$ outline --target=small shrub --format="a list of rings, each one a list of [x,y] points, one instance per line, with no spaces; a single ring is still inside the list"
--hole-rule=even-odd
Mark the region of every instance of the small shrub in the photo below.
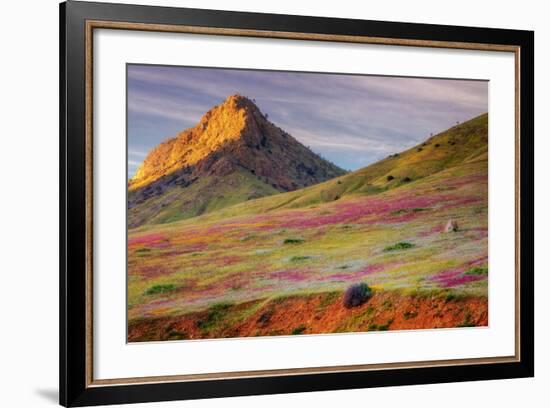
[[[226,311],[232,307],[234,305],[230,302],[220,302],[212,305],[208,310],[211,312],[219,312]]]
[[[175,330],[170,330],[167,335],[168,339],[171,340],[186,340],[188,339],[188,335],[184,332],[182,332]]]
[[[368,329],[368,331],[377,331],[378,329],[378,325],[376,324],[369,324]]]
[[[488,275],[488,267],[474,267],[465,272],[465,275],[478,275],[476,276]]]
[[[448,293],[445,297],[445,303],[447,303],[456,299],[456,295],[452,293]]]
[[[213,305],[208,309],[208,312],[205,318],[196,322],[197,327],[203,330],[207,330],[212,328],[221,322],[229,312],[233,304],[229,302],[221,302]]]
[[[476,326],[474,322],[472,321],[470,312],[468,311],[467,311],[464,317],[463,322],[458,325],[457,327],[474,327]]]
[[[412,181],[413,180],[409,177],[405,177],[403,180],[403,182],[407,183]]]
[[[416,311],[407,311],[403,313],[403,318],[406,320],[416,317],[418,314],[418,312]]]
[[[400,250],[407,249],[414,247],[414,244],[407,242],[403,241],[391,246],[389,246],[385,248],[384,249],[385,252]]]
[[[346,308],[351,308],[359,306],[363,304],[372,296],[372,290],[366,283],[362,282],[361,283],[350,285],[346,290],[344,294],[343,303]]]
[[[264,324],[268,322],[271,318],[274,312],[270,309],[263,313],[262,314],[257,320],[257,323],[261,323]]]
[[[421,152],[423,150],[420,146],[418,149],[417,147],[417,152]]]
[[[388,174],[387,179],[388,182],[393,180],[394,178],[394,176],[390,175],[389,176]]]
[[[290,258],[291,263],[292,262],[298,262],[308,260],[313,258],[310,256],[294,256]]]
[[[155,285],[147,289],[145,292],[146,295],[150,295],[167,293],[176,290],[176,286],[173,284],[162,284],[158,285]]]
[[[137,253],[147,253],[151,251],[151,249],[146,247],[142,247],[144,248],[140,248],[135,251]]]
[[[306,327],[304,325],[300,325],[300,326],[295,327],[291,332],[292,335],[299,335],[303,333],[305,331]]]
[[[434,147],[437,148],[441,145],[439,144],[435,144]]]
[[[299,244],[304,242],[304,239],[300,238],[286,238],[283,242],[283,244]]]

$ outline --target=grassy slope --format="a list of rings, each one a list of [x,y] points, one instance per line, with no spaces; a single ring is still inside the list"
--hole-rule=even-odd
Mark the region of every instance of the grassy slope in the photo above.
[[[407,177],[414,181],[475,158],[486,156],[487,152],[487,137],[488,115],[484,114],[469,121],[463,123],[430,138],[424,143],[352,173],[310,187],[264,199],[260,199],[234,206],[212,214],[213,218],[217,219],[245,214],[263,213],[283,208],[298,208],[335,200],[347,195],[368,194],[375,194],[395,188],[405,184],[403,180]],[[393,176],[394,180],[388,181],[388,176]]]
[[[201,309],[217,302],[239,302],[294,293],[311,293],[345,289],[350,283],[363,280],[380,290],[432,291],[441,290],[478,296],[486,294],[486,273],[470,276],[470,270],[476,267],[487,268],[487,163],[481,161],[462,165],[376,196],[356,196],[311,208],[282,210],[262,215],[236,217],[222,222],[201,220],[201,217],[176,223],[138,228],[129,233],[129,318],[171,315]],[[442,233],[448,219],[456,220],[461,228],[458,233]],[[153,295],[146,293],[150,288],[170,284],[168,291]],[[412,243],[412,248],[392,251],[385,250],[400,242]]]
[[[214,325],[227,327],[220,310],[237,310],[239,316],[231,318],[243,324],[263,307],[282,297],[341,292],[352,282],[365,281],[379,293],[399,292],[404,296],[435,293],[437,297],[485,297],[487,293],[487,147],[486,115],[433,137],[420,152],[415,148],[352,174],[311,188],[252,201],[198,217],[168,224],[141,227],[129,231],[129,319],[132,324],[148,319],[162,319],[213,309],[205,317],[216,316]],[[460,228],[457,233],[444,233],[443,228],[449,219],[457,221]],[[327,199],[322,192],[330,191],[329,187],[339,188],[340,200]],[[423,316],[425,326],[419,323],[414,328],[443,324],[444,312],[431,323]],[[215,336],[250,335],[246,331],[217,333],[214,329]],[[411,177],[412,182],[386,181],[389,173],[396,178]],[[305,332],[326,332],[310,326]],[[459,319],[467,320],[469,314],[462,311]],[[403,242],[411,247],[396,245]],[[380,188],[374,195],[372,188]]]
[[[201,178],[191,185],[185,188],[177,187],[172,188],[162,195],[150,198],[143,203],[129,210],[129,225],[141,224],[144,219],[150,224],[168,223],[183,219],[194,217],[234,205],[241,202],[278,193],[276,189],[260,180],[255,176],[244,170],[232,173],[225,176],[210,176]]]

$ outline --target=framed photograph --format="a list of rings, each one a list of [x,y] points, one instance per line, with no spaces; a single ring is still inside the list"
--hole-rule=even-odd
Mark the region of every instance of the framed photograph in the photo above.
[[[525,31],[67,1],[60,6],[60,181],[61,185],[60,322],[60,404],[67,406],[111,404],[522,377],[534,376],[533,278],[534,178],[533,156],[534,33]]]

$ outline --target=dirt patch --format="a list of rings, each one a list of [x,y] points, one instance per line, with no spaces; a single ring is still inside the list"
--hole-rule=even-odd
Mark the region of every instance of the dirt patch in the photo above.
[[[488,326],[488,303],[486,297],[455,297],[450,294],[440,294],[420,296],[401,295],[395,292],[377,292],[365,303],[358,307],[348,309],[343,306],[343,294],[338,291],[318,294],[295,296],[268,300],[264,299],[240,304],[219,304],[203,311],[178,316],[137,320],[129,322],[128,338],[129,342],[171,340],[241,337],[356,332],[394,330],[444,328]]]

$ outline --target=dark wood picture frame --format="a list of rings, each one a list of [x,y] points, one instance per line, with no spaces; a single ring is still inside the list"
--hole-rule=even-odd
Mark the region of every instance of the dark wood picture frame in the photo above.
[[[77,406],[315,391],[432,383],[528,377],[534,374],[534,32],[526,31],[326,18],[98,3],[68,1],[60,5],[60,403],[65,406]],[[92,366],[92,241],[93,233],[92,210],[92,63],[92,33],[95,28],[193,33],[344,42],[502,51],[514,52],[516,57],[516,297],[516,352],[514,356],[461,360],[413,362],[366,366],[350,366],[204,375],[122,379],[118,380],[94,380]]]

